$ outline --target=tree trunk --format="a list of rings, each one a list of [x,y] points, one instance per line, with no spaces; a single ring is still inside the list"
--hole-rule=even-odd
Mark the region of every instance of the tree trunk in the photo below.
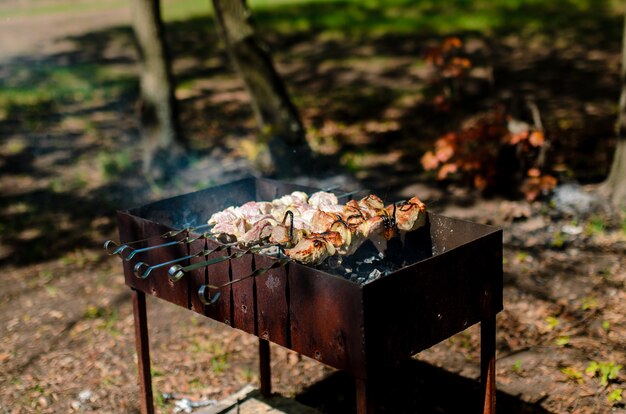
[[[275,69],[269,54],[256,38],[255,31],[250,18],[250,13],[245,0],[212,0],[217,23],[231,60],[243,80],[250,95],[253,109],[261,134],[262,141],[267,143],[269,156],[261,167],[264,172],[274,172],[280,174],[290,174],[302,172],[303,161],[312,155],[305,138],[304,130],[297,110],[291,101],[282,79]]]
[[[159,0],[132,0],[131,4],[133,20],[133,27],[139,51],[141,68],[140,79],[140,99],[139,104],[141,137],[144,148],[143,167],[146,174],[156,179],[166,178],[169,169],[180,156],[183,148],[178,120],[178,116],[174,94],[173,80],[170,61],[165,41],[163,24],[160,17],[160,11]]]
[[[626,206],[626,15],[625,13],[622,44],[621,81],[621,92],[620,96],[618,117],[616,125],[617,144],[611,168],[608,176],[603,185],[605,191],[610,194],[612,203],[617,206]]]

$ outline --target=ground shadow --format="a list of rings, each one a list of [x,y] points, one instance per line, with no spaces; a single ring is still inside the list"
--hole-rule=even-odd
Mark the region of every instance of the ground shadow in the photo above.
[[[479,382],[449,372],[420,361],[410,360],[384,375],[384,379],[374,388],[377,395],[375,404],[377,412],[386,413],[404,414],[423,413],[445,413],[480,412],[480,386]],[[344,372],[337,372],[308,388],[296,397],[297,401],[315,408],[326,414],[356,413],[356,389],[354,377]],[[496,398],[498,411],[513,414],[551,414],[538,404],[531,404],[499,390]]]

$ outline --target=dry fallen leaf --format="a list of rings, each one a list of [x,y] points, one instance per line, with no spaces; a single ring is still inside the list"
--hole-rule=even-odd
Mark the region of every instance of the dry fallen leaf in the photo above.
[[[535,147],[538,147],[543,145],[545,141],[545,138],[543,132],[539,131],[533,131],[530,135],[528,139],[531,145]]]

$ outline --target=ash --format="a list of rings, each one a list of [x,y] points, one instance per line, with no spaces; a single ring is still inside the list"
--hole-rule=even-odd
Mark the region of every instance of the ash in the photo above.
[[[360,284],[368,283],[385,276],[428,257],[432,256],[432,250],[429,245],[423,254],[406,254],[407,248],[406,240],[398,237],[389,241],[386,251],[382,253],[377,250],[373,243],[368,241],[361,246],[353,255],[347,257],[337,256],[330,257],[323,263],[318,268],[328,273],[340,276],[344,278]],[[411,246],[412,253],[416,253],[415,246]]]

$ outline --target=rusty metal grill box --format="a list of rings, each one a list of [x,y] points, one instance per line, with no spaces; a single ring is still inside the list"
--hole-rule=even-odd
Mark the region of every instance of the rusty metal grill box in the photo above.
[[[315,268],[294,263],[222,288],[220,298],[213,306],[205,306],[196,295],[199,287],[206,284],[221,285],[251,272],[256,268],[269,266],[276,258],[252,254],[193,271],[177,282],[172,282],[167,276],[167,267],[157,269],[145,280],[133,275],[134,260],[123,264],[127,286],[189,309],[230,326],[266,339],[364,379],[378,369],[414,354],[482,320],[494,317],[502,308],[502,231],[498,229],[430,213],[427,226],[418,235],[406,238],[405,252],[430,250],[432,254],[391,274],[362,285]],[[296,190],[312,193],[316,189],[264,179],[251,178],[164,200],[117,213],[121,242],[127,242],[160,235],[169,230],[204,224],[212,213],[232,205],[239,205],[252,200],[270,200]],[[217,246],[217,241],[199,240],[189,244],[180,244],[147,252],[139,259],[149,263],[161,263]],[[226,250],[190,260],[201,261],[230,254]],[[156,237],[145,242],[144,247],[162,243],[163,239]]]

